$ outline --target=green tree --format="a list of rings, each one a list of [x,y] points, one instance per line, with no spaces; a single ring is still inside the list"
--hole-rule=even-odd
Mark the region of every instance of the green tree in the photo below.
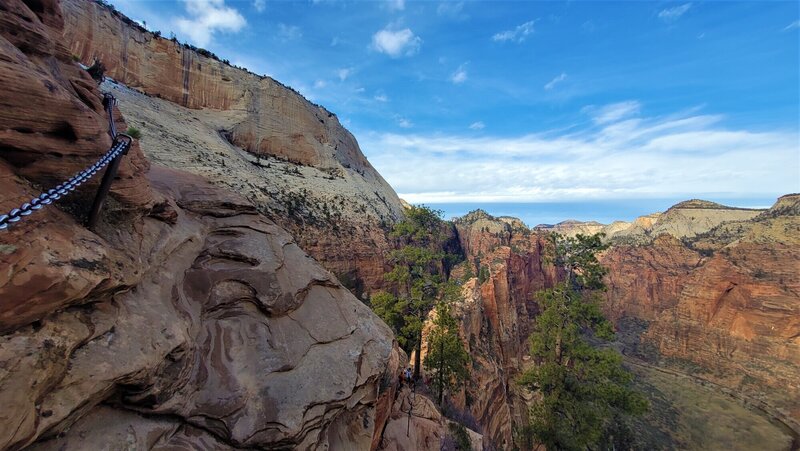
[[[458,323],[451,313],[450,303],[454,296],[458,296],[458,287],[453,284],[449,284],[445,289],[444,299],[436,306],[436,317],[428,337],[428,351],[425,357],[424,364],[431,377],[432,384],[437,392],[438,403],[442,406],[444,390],[451,390],[460,386],[469,377],[468,366],[470,358],[458,334]]]
[[[553,262],[566,271],[566,281],[550,289],[539,291],[536,296],[541,312],[536,321],[536,330],[531,336],[531,354],[537,365],[524,373],[520,381],[525,387],[539,392],[540,398],[531,409],[531,421],[527,432],[550,449],[582,450],[602,442],[607,443],[617,417],[641,414],[647,409],[647,402],[642,395],[631,389],[632,375],[622,367],[622,356],[612,349],[593,346],[588,339],[607,340],[613,339],[613,328],[601,313],[599,291],[604,289],[602,277],[605,272],[595,255],[605,248],[599,235],[568,238],[554,235],[552,242]]]
[[[421,362],[422,327],[425,317],[441,296],[445,280],[444,263],[448,257],[443,251],[444,223],[440,217],[441,213],[424,206],[412,206],[407,210],[405,219],[394,226],[390,236],[397,240],[398,249],[391,252],[390,257],[393,268],[385,277],[387,281],[395,283],[399,295],[395,296],[385,293],[378,293],[371,302],[376,313],[393,328],[401,346],[409,352],[416,349],[414,369],[415,377],[419,377]]]

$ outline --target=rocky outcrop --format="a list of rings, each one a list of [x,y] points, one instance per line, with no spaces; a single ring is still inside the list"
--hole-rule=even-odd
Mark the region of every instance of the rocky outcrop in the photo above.
[[[617,321],[629,318],[645,321],[647,329],[640,339],[659,351],[660,356],[687,362],[705,378],[783,409],[787,415],[800,418],[800,351],[800,281],[798,269],[800,265],[800,217],[797,213],[800,195],[780,197],[773,208],[765,211],[736,210],[694,201],[673,207],[663,216],[687,217],[694,209],[707,216],[707,211],[715,211],[715,227],[704,231],[697,229],[680,242],[665,232],[648,244],[613,246],[601,260],[609,269],[606,312]],[[671,226],[665,230],[687,230]]]
[[[567,236],[572,236],[579,234],[590,235],[604,231],[604,225],[595,221],[584,222],[575,220],[566,220],[553,225],[549,224],[541,224],[534,227],[535,230],[558,233]]]
[[[142,271],[130,290],[97,299],[80,309],[68,309],[40,318],[36,326],[19,328],[3,338],[0,359],[7,370],[0,384],[4,404],[2,447],[17,447],[55,436],[47,446],[87,449],[103,437],[81,437],[80,428],[93,429],[94,413],[110,409],[135,412],[118,414],[132,430],[160,428],[170,440],[181,440],[196,447],[217,441],[229,447],[272,447],[278,445],[305,448],[324,447],[333,442],[369,449],[376,429],[375,402],[395,379],[386,367],[392,348],[392,332],[294,244],[288,234],[260,215],[247,202],[207,185],[202,179],[155,167],[148,175],[159,191],[174,200],[177,214],[175,225],[149,218],[137,223],[138,231],[122,239],[142,250]]]
[[[93,449],[129,447],[200,449],[268,448],[327,449],[370,449],[383,429],[401,362],[388,327],[298,246],[291,236],[241,196],[187,172],[150,165],[137,146],[126,157],[99,225],[93,232],[81,226],[82,199],[91,199],[92,186],[40,211],[0,234],[0,425],[0,448]],[[0,122],[0,211],[7,211],[34,195],[38,184],[61,181],[97,158],[109,145],[98,87],[74,63],[63,45],[59,2],[10,0],[0,4],[0,86],[14,96],[3,95]],[[37,108],[36,117],[25,109]]]
[[[416,393],[406,386],[400,390],[392,408],[391,415],[386,425],[382,441],[379,449],[389,451],[437,451],[447,448],[443,445],[449,433],[449,421],[439,411],[432,400],[422,394]],[[484,449],[482,435],[476,432],[466,428],[471,444],[471,450],[480,451]]]
[[[553,285],[557,279],[555,268],[544,263],[542,256],[546,245],[544,235],[531,232],[518,220],[511,218],[495,218],[479,210],[454,221],[466,260],[452,274],[466,281],[462,286],[463,301],[454,307],[454,312],[461,320],[461,334],[471,358],[470,378],[463,394],[455,399],[456,407],[469,411],[483,428],[483,433],[487,440],[499,447],[507,447],[513,444],[513,428],[520,425],[522,409],[514,379],[520,374],[528,348],[531,320],[536,315],[536,307],[532,295],[535,291]],[[468,271],[475,277],[466,277]]]
[[[662,214],[649,215],[628,223],[611,224],[622,237],[609,232],[611,247],[601,257],[601,263],[609,269],[604,311],[616,324],[627,351],[648,359],[653,363],[691,373],[766,404],[777,416],[800,418],[800,392],[796,381],[800,379],[800,309],[798,279],[800,260],[800,195],[782,196],[770,210],[742,210],[700,201],[681,203]],[[472,356],[472,374],[462,400],[494,444],[510,443],[511,428],[523,424],[527,395],[514,387],[514,377],[527,365],[528,337],[536,311],[532,293],[557,281],[556,272],[542,263],[545,238],[506,218],[495,218],[478,210],[456,221],[456,228],[468,261],[455,269],[454,276],[464,277],[468,263],[472,275],[480,276],[480,266],[489,268],[481,285],[476,277],[463,284],[464,300],[455,310],[462,322],[462,337]],[[571,235],[587,231],[569,222],[559,232]]]
[[[98,57],[107,68],[107,74],[121,84],[108,83],[103,87],[122,99],[121,107],[127,119],[143,131],[142,145],[148,157],[156,163],[196,173],[216,184],[234,190],[254,203],[260,211],[285,228],[297,239],[300,246],[347,283],[354,292],[369,291],[382,286],[385,269],[384,253],[390,248],[385,232],[404,212],[396,194],[364,157],[354,137],[340,125],[336,116],[323,108],[309,102],[293,90],[268,77],[261,77],[203,55],[188,47],[145,31],[117,12],[88,0],[64,0],[64,41],[72,53],[86,63]]]

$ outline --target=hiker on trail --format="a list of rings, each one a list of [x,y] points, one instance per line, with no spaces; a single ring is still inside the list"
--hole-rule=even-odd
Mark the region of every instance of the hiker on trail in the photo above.
[[[404,370],[404,376],[407,383],[411,384],[412,382],[412,371],[410,367],[409,367]]]

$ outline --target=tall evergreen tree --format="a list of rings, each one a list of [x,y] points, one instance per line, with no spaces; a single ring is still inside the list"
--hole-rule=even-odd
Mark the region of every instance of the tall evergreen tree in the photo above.
[[[642,395],[631,389],[632,375],[622,367],[622,355],[610,348],[601,348],[591,344],[588,339],[603,340],[613,339],[613,328],[600,312],[598,291],[604,289],[602,278],[605,271],[596,258],[596,254],[606,248],[599,235],[588,236],[578,235],[573,239],[554,234],[552,238],[552,258],[554,263],[565,270],[567,280],[553,288],[538,292],[536,296],[541,312],[536,321],[536,330],[531,336],[531,354],[537,365],[523,374],[520,382],[528,388],[539,392],[540,398],[531,409],[531,422],[528,433],[551,449],[584,450],[601,442],[607,443],[616,417],[641,414],[647,409],[647,402]]]
[[[469,356],[458,334],[458,323],[451,313],[451,302],[460,295],[458,285],[448,283],[443,289],[443,298],[436,307],[436,317],[433,322],[428,338],[427,351],[424,362],[427,372],[431,374],[432,384],[437,391],[438,404],[442,405],[444,391],[459,387],[469,376],[468,370]]]
[[[443,263],[448,256],[442,251],[444,223],[440,217],[441,213],[424,206],[412,206],[407,210],[405,219],[394,226],[391,236],[397,240],[398,248],[389,255],[393,268],[385,277],[397,287],[397,296],[387,293],[377,293],[371,301],[374,311],[394,330],[400,344],[408,352],[415,350],[414,378],[418,378],[421,366],[421,336],[424,319],[440,297],[445,276],[443,272]]]

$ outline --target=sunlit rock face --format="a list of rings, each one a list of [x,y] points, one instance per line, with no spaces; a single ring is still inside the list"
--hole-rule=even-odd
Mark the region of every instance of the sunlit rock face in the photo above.
[[[229,449],[240,448],[369,449],[380,440],[401,362],[391,331],[326,270],[306,254],[289,234],[244,197],[192,174],[151,164],[137,144],[125,158],[96,231],[85,229],[81,220],[97,181],[25,219],[0,235],[0,441],[0,448],[85,449],[135,448]],[[110,145],[100,89],[75,63],[62,41],[63,21],[59,3],[10,0],[0,4],[0,83],[3,92],[0,118],[0,210],[7,211],[36,194],[37,185],[61,181],[93,162]],[[117,109],[118,128],[126,127]]]
[[[64,25],[63,40],[70,53],[89,64],[96,56],[107,68],[107,75],[130,88],[146,93],[149,97],[113,84],[103,86],[122,99],[121,108],[128,119],[143,130],[143,149],[153,162],[196,173],[216,184],[230,188],[253,202],[259,210],[291,233],[301,247],[347,283],[356,293],[373,291],[384,284],[385,253],[391,248],[385,232],[404,214],[401,202],[394,191],[364,157],[354,137],[342,126],[334,114],[308,101],[292,89],[268,77],[258,76],[205,56],[168,39],[156,37],[123,16],[93,2],[81,0],[64,0],[62,4]]]
[[[796,418],[800,418],[800,385],[800,286],[800,195],[788,195],[780,198],[771,209],[754,213],[731,209],[727,220],[720,220],[711,228],[678,241],[674,235],[665,232],[646,244],[613,246],[602,260],[609,269],[606,310],[613,319],[632,317],[647,321],[650,325],[641,340],[652,345],[665,357],[675,357],[698,365],[707,372],[704,376],[729,387],[778,404]],[[692,213],[691,209],[683,209],[679,219],[670,224],[662,224],[662,228],[678,235],[689,228],[685,223]],[[718,220],[723,218],[726,210],[717,209],[714,214]],[[769,395],[778,391],[788,395],[777,397]]]
[[[604,306],[605,314],[616,323],[622,337],[632,337],[641,356],[661,365],[684,367],[703,378],[762,401],[788,417],[800,418],[800,338],[800,278],[800,195],[782,196],[770,210],[735,209],[702,201],[689,201],[676,205],[665,213],[648,215],[630,223],[616,223],[602,228],[611,247],[601,255],[601,263],[608,268]],[[512,218],[495,218],[478,210],[456,221],[458,236],[474,277],[463,284],[464,301],[454,310],[461,320],[461,333],[472,357],[471,381],[456,402],[470,410],[494,444],[510,443],[513,427],[521,424],[527,401],[525,394],[515,389],[514,378],[527,366],[528,338],[537,312],[533,296],[535,291],[552,285],[559,279],[555,269],[545,264],[546,230],[530,231]],[[557,231],[571,235],[596,231],[568,223]],[[478,281],[479,265],[490,268],[482,284]],[[453,274],[463,278],[463,266]]]
[[[457,235],[468,264],[474,276],[462,285],[463,302],[454,307],[454,312],[461,320],[461,334],[471,358],[470,371],[471,376],[463,393],[456,397],[456,406],[470,412],[481,426],[485,437],[497,446],[512,446],[514,426],[519,425],[525,408],[514,382],[525,364],[532,321],[537,311],[532,295],[535,291],[554,285],[557,279],[555,268],[544,263],[542,256],[546,245],[544,234],[531,232],[519,220],[512,218],[495,218],[479,210],[457,220],[455,224]],[[453,276],[464,278],[465,266],[462,265]],[[485,280],[478,279],[482,267],[485,272]]]

